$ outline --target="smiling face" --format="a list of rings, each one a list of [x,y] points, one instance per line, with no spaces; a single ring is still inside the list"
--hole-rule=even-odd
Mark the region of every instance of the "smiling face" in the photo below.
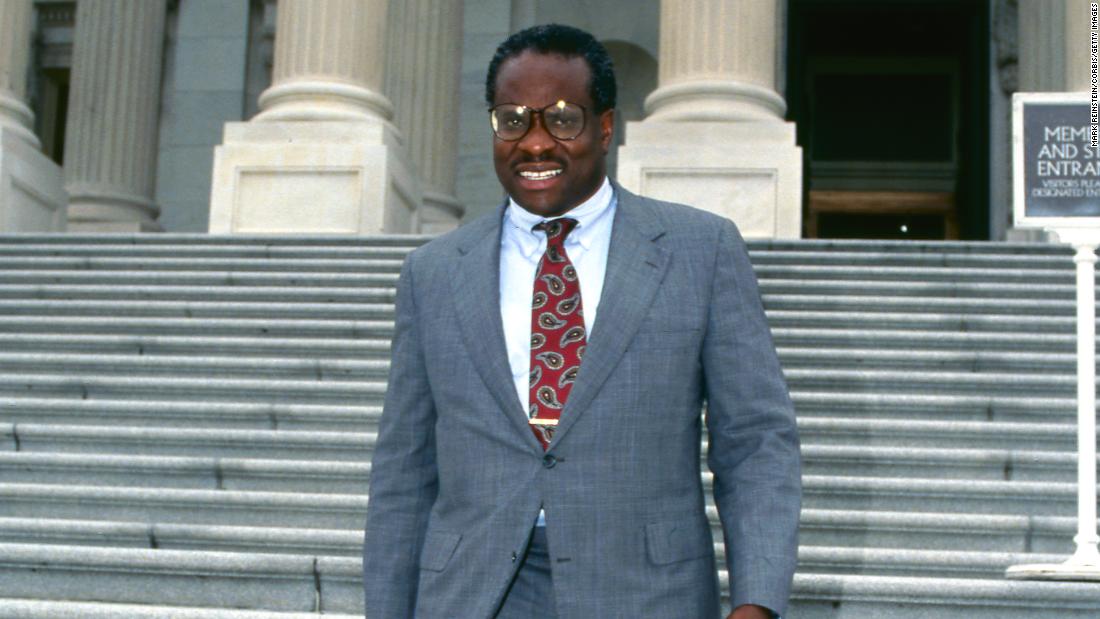
[[[526,51],[501,63],[497,74],[496,95],[493,104],[512,103],[539,110],[563,100],[585,107],[585,129],[574,140],[556,140],[546,130],[541,117],[533,118],[530,130],[518,141],[505,141],[493,136],[493,158],[497,176],[509,196],[528,211],[547,218],[561,215],[591,197],[601,186],[606,175],[605,157],[610,144],[614,120],[613,109],[597,115],[587,87],[592,74],[583,58]]]

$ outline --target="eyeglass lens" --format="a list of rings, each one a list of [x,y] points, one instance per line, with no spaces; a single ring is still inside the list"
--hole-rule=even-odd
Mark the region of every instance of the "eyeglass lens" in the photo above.
[[[492,108],[490,115],[493,130],[500,139],[507,141],[519,140],[529,132],[535,114],[541,114],[545,128],[552,137],[562,140],[570,140],[576,138],[584,128],[584,110],[577,104],[560,101],[540,110],[534,110],[525,106],[513,104],[502,104]]]

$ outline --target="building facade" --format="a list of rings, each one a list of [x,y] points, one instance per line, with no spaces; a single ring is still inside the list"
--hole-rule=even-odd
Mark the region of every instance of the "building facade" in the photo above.
[[[2,231],[274,233],[278,234],[442,232],[494,208],[503,198],[491,166],[489,133],[483,98],[485,69],[496,45],[512,32],[537,23],[561,22],[589,30],[606,45],[616,65],[620,94],[612,173],[625,187],[657,197],[685,201],[728,216],[752,237],[1011,239],[1010,96],[1015,91],[1077,91],[1089,88],[1088,3],[1082,0],[938,0],[933,2],[824,0],[182,0],[0,0],[0,227]]]

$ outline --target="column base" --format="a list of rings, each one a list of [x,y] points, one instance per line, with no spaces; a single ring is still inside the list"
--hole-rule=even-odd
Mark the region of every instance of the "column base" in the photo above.
[[[163,227],[156,223],[134,221],[112,220],[102,220],[80,219],[69,219],[67,230],[68,233],[119,234],[149,233],[164,232]]]
[[[113,233],[163,232],[163,228],[156,220],[160,209],[151,201],[145,198],[119,192],[112,188],[86,184],[73,184],[68,186],[69,199],[68,216],[68,232]]]
[[[1066,581],[1083,581],[1100,582],[1100,563],[1081,563],[1072,560],[1059,564],[1028,564],[1008,567],[1005,575],[1008,580],[1043,580]]]
[[[66,230],[66,208],[69,198],[65,192],[61,168],[31,145],[17,132],[4,125],[0,129],[0,232],[61,232]]]
[[[209,231],[213,233],[264,234],[370,234],[415,232],[417,205],[421,202],[420,190],[414,181],[399,139],[387,123],[367,119],[362,121],[279,121],[227,123],[222,145],[215,148]]]
[[[625,143],[618,152],[618,181],[627,189],[653,198],[684,203],[725,216],[734,221],[746,238],[801,238],[802,150],[796,145],[794,124],[780,121],[742,122],[672,122],[648,121],[627,123]]]

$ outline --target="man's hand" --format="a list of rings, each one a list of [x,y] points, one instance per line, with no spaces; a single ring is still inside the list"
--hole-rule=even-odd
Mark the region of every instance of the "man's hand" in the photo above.
[[[733,610],[726,619],[772,619],[773,615],[771,611],[763,607],[756,605],[742,605]]]

